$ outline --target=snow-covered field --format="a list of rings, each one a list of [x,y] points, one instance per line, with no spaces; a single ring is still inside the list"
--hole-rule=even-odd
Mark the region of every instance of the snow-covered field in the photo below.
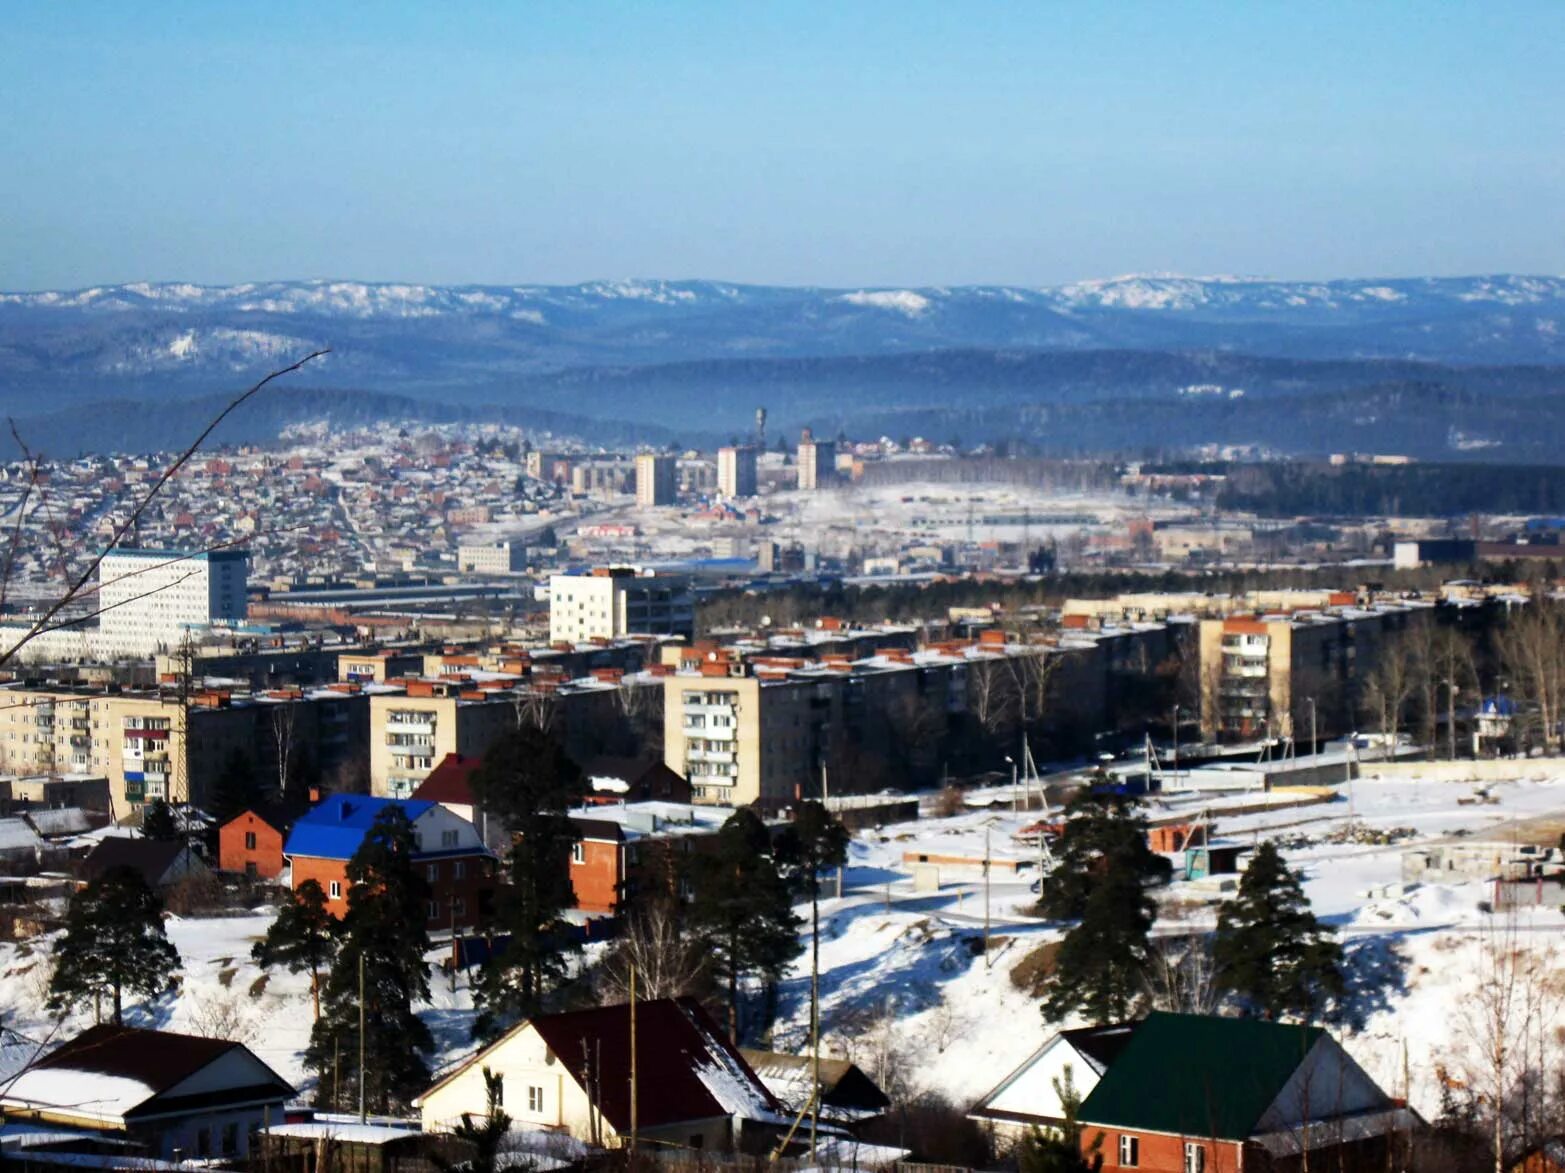
[[[967,1104],[984,1094],[1052,1033],[1032,997],[1012,984],[1011,969],[1036,946],[1061,932],[1031,915],[1034,848],[1011,838],[1039,815],[983,810],[858,833],[853,842],[842,895],[822,901],[821,981],[824,1034],[828,1048],[912,1089],[936,1091]],[[1411,828],[1414,837],[1390,844],[1329,841],[1349,822],[1349,800],[1225,817],[1222,809],[1254,801],[1254,796],[1174,797],[1152,807],[1154,817],[1208,812],[1222,837],[1251,843],[1270,834],[1282,838],[1318,915],[1337,928],[1354,966],[1356,1022],[1338,1028],[1349,1050],[1395,1094],[1406,1086],[1416,1108],[1437,1109],[1436,1065],[1459,1069],[1471,1019],[1472,992],[1496,942],[1541,956],[1565,944],[1565,915],[1549,906],[1512,919],[1479,911],[1489,891],[1481,881],[1400,888],[1402,851],[1455,833],[1506,838],[1518,819],[1565,812],[1565,780],[1518,780],[1490,785],[1497,804],[1461,805],[1470,785],[1411,780],[1356,782],[1351,803],[1353,818],[1370,829]],[[240,1038],[290,1080],[303,1084],[302,1056],[312,1025],[307,975],[260,971],[250,959],[250,945],[264,933],[271,913],[216,919],[169,919],[169,933],[184,962],[179,991],[129,1010],[134,1023]],[[0,945],[0,1015],[7,1027],[35,1040],[64,1038],[91,1021],[90,1011],[57,1024],[45,1009],[49,941]],[[431,974],[432,1003],[421,1012],[438,1039],[437,1068],[470,1049],[471,995],[464,977],[453,991],[446,974]],[[994,946],[987,960],[975,946],[984,932],[985,906],[980,866],[941,865],[938,891],[917,891],[904,852],[982,859],[986,833],[995,858],[1021,862],[1019,872],[995,869],[987,910]],[[807,950],[783,984],[772,1043],[782,1049],[804,1047],[807,1038],[809,957]],[[1211,890],[1180,882],[1161,895],[1169,912],[1157,931],[1182,933],[1216,920]]]

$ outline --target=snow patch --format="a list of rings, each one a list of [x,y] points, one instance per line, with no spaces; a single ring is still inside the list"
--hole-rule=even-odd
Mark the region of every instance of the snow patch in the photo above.
[[[842,295],[837,299],[856,306],[889,310],[901,313],[911,318],[920,316],[930,308],[931,300],[911,290],[881,290],[877,291],[858,291]]]

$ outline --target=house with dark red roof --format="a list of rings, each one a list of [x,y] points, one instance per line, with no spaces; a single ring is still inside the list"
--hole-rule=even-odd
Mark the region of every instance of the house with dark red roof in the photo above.
[[[635,1051],[632,1055],[631,1005],[623,1004],[531,1018],[445,1073],[418,1101],[425,1132],[451,1131],[466,1113],[482,1117],[487,1105],[486,1070],[500,1077],[503,1107],[520,1128],[555,1130],[585,1142],[606,1147],[624,1147],[633,1133],[640,1144],[726,1151],[767,1152],[787,1130],[792,1120],[713,1020],[692,998],[652,1000],[635,1004]],[[628,1076],[634,1066],[634,1088]]]
[[[480,756],[448,752],[412,794],[413,799],[437,804],[458,817],[472,823],[485,844],[499,852],[509,843],[505,828],[484,811],[473,790],[471,780],[483,760]]]
[[[9,1124],[24,1121],[59,1129],[63,1137],[99,1141],[166,1161],[246,1158],[253,1134],[269,1120],[280,1120],[294,1089],[241,1043],[161,1031],[100,1024],[89,1029],[29,1065],[0,1091],[0,1108]],[[93,1167],[120,1167],[117,1162],[99,1164],[80,1154],[72,1163]]]

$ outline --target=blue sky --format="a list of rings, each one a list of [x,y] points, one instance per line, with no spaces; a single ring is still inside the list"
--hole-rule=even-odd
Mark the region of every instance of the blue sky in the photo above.
[[[1056,282],[1135,271],[1231,272],[1291,277],[1565,271],[1565,3],[856,3],[188,3],[7,2],[0,30],[0,289],[38,289],[146,279],[214,282],[320,276],[449,282],[560,282],[631,276],[854,285]]]

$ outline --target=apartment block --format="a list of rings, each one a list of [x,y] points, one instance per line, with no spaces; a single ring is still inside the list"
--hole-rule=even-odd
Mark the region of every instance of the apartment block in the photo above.
[[[458,571],[487,575],[504,575],[522,573],[527,569],[527,548],[524,544],[507,541],[458,546]]]
[[[652,453],[639,453],[635,459],[636,499],[638,507],[646,508],[671,505],[675,503],[677,491],[677,462],[675,456]]]
[[[726,446],[719,449],[717,467],[718,492],[724,497],[733,498],[754,496],[757,490],[757,452],[752,446]]]
[[[816,440],[811,429],[805,428],[802,432],[797,452],[798,488],[802,491],[813,491],[832,486],[837,478],[835,442]]]
[[[436,763],[449,754],[480,758],[505,731],[517,727],[518,706],[507,696],[480,697],[469,682],[458,680],[409,680],[403,693],[372,694],[369,701],[370,784],[373,795],[398,799],[407,798],[424,781]]]
[[[688,579],[682,576],[640,574],[628,567],[599,567],[586,575],[555,575],[550,578],[550,640],[554,643],[578,643],[595,639],[614,640],[633,634],[692,636],[694,627],[694,605]]]
[[[1352,731],[1365,684],[1376,670],[1380,654],[1389,641],[1399,638],[1412,624],[1432,621],[1428,606],[1380,604],[1371,607],[1230,616],[1200,621],[1201,725],[1204,737],[1233,742],[1264,737],[1335,737]]]

